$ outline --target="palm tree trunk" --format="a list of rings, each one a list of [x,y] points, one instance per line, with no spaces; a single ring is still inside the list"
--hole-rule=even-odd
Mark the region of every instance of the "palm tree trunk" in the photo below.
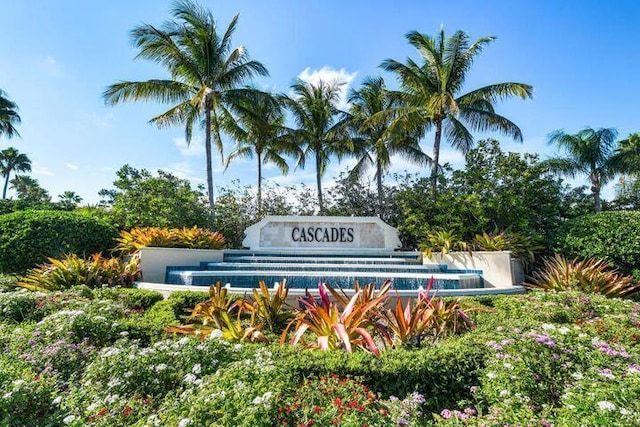
[[[257,195],[258,215],[260,216],[262,213],[262,186],[261,188],[262,180],[262,163],[261,152],[257,151],[256,154],[257,154],[258,166],[258,178]]]
[[[212,161],[211,133],[212,129],[211,122],[211,108],[210,103],[208,100],[205,107],[205,141],[206,161],[207,181],[208,199],[211,217],[213,219],[215,218],[213,184]]]
[[[324,209],[322,193],[321,178],[321,162],[320,153],[317,149],[315,153],[316,167],[316,171],[317,189],[319,208],[319,213],[321,216],[324,212]]]
[[[377,160],[376,164],[377,172],[377,185],[378,207],[378,214],[380,218],[382,218],[383,212],[383,198],[382,175],[382,166],[380,160],[376,159]]]
[[[2,199],[6,199],[6,195],[8,187],[10,174],[10,170],[8,170],[6,174],[4,186],[3,190]]]
[[[433,159],[431,175],[431,186],[432,196],[435,198],[437,194],[437,181],[438,177],[439,157],[440,148],[442,132],[442,120],[436,120],[436,130],[433,149]]]
[[[592,195],[594,199],[594,208],[596,213],[602,211],[602,208],[600,194],[601,186],[599,177],[596,172],[591,172],[591,187]]]

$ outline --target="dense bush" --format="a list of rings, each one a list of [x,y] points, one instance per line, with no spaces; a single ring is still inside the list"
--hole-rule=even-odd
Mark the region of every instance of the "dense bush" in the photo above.
[[[558,231],[555,241],[555,251],[569,257],[589,258],[593,257],[605,260],[625,273],[640,276],[640,212],[632,211],[608,211],[587,215],[567,221]]]
[[[87,216],[65,211],[22,211],[0,216],[0,272],[9,273],[22,273],[38,264],[45,262],[48,257],[59,257],[65,254],[89,255],[106,251],[114,245],[114,240],[117,235],[117,230],[106,222]]]
[[[160,292],[145,289],[125,288],[103,288],[94,290],[93,294],[95,298],[107,298],[121,302],[126,308],[133,309],[148,310],[159,301],[163,301],[163,296]]]
[[[114,189],[108,190],[101,190],[99,194],[103,197],[102,204],[110,207],[109,216],[120,228],[129,229],[135,227],[191,227],[195,225],[206,227],[211,221],[211,216],[206,205],[202,186],[193,188],[188,180],[181,179],[170,173],[159,170],[156,176],[144,169],[140,171],[126,164],[116,172],[117,178],[114,182]]]
[[[280,363],[300,381],[310,376],[317,377],[333,374],[343,377],[358,377],[373,390],[380,393],[386,398],[393,396],[405,396],[417,391],[426,397],[428,407],[436,408],[455,404],[458,400],[469,396],[469,384],[475,384],[477,380],[477,372],[482,367],[487,352],[483,341],[473,336],[464,336],[458,339],[447,340],[437,345],[430,346],[417,350],[405,350],[383,351],[379,357],[369,353],[359,352],[351,354],[340,352],[323,352],[285,348],[277,349],[276,356]]]

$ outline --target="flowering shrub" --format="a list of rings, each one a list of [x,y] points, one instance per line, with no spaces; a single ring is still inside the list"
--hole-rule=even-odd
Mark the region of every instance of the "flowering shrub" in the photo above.
[[[521,425],[567,427],[578,425],[626,426],[640,423],[640,302],[574,292],[532,292],[523,295],[464,300],[466,306],[477,308],[492,306],[494,313],[478,310],[468,312],[477,327],[462,335],[449,335],[418,348],[388,348],[377,356],[370,352],[318,352],[297,347],[259,344],[237,344],[224,341],[221,330],[214,330],[204,339],[155,333],[176,321],[176,311],[203,296],[190,294],[155,302],[155,294],[123,296],[119,290],[93,290],[83,287],[72,291],[45,293],[12,292],[0,295],[0,426],[189,426],[212,425],[227,426],[320,425],[371,426],[512,426]],[[344,313],[350,304],[370,304],[377,296],[365,288],[356,298],[334,298],[338,313]],[[381,322],[381,311],[370,318]],[[376,335],[377,344],[382,346],[382,335]],[[239,320],[246,326],[246,315]]]
[[[185,426],[218,425],[223,426],[271,427],[275,418],[276,410],[275,402],[282,391],[290,387],[290,381],[287,373],[277,368],[270,352],[264,348],[253,351],[240,344],[233,345],[237,352],[239,359],[205,378],[200,386],[187,389],[183,392],[175,391],[166,397],[156,414],[150,417],[145,425],[150,426],[158,425]]]
[[[391,417],[388,409],[384,407],[375,393],[369,390],[367,386],[356,380],[347,378],[342,379],[335,375],[316,379],[306,380],[288,396],[283,396],[278,406],[277,424],[285,426],[328,426],[332,425],[349,426],[358,426],[367,425],[372,426],[391,425]]]
[[[179,340],[162,340],[149,347],[143,347],[125,340],[113,346],[103,348],[93,362],[88,366],[79,386],[73,389],[70,397],[65,402],[65,407],[78,423],[83,426],[90,417],[95,424],[107,426],[122,422],[124,416],[128,422],[134,422],[135,418],[145,416],[160,405],[166,394],[176,390],[183,391],[190,388],[202,387],[204,376],[214,373],[235,359],[241,358],[245,354],[243,350],[218,339],[201,341],[186,337]]]
[[[49,377],[35,374],[26,364],[8,359],[0,355],[0,426],[35,426],[58,425],[61,418],[59,407],[62,397],[57,395],[54,383]]]

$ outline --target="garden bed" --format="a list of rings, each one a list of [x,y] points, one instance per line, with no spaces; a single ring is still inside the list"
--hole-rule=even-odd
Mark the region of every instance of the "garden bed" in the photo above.
[[[204,340],[182,336],[174,337],[162,331],[168,326],[178,324],[183,311],[208,297],[203,293],[175,293],[165,301],[155,292],[136,290],[92,290],[82,287],[62,293],[9,292],[0,294],[0,425],[200,426],[215,423],[226,426],[329,425],[335,421],[339,425],[504,425],[519,424],[565,426],[577,425],[637,425],[640,421],[640,387],[639,306],[631,301],[574,293],[530,293],[526,295],[466,298],[467,304],[492,308],[494,312],[473,312],[477,330],[414,348],[386,349],[379,356],[360,350],[350,353],[337,350],[325,352],[272,344],[227,343],[214,334]]]

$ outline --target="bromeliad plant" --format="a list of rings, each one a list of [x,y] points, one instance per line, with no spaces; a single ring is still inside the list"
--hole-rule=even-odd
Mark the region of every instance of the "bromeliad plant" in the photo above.
[[[565,291],[572,290],[590,293],[599,293],[611,297],[627,297],[640,292],[640,285],[631,277],[620,274],[617,269],[611,269],[605,261],[592,258],[584,260],[577,259],[569,260],[559,254],[555,257],[545,260],[541,269],[534,274],[530,283],[525,283],[524,286],[530,289],[539,289],[549,291]]]
[[[85,285],[91,288],[99,288],[105,286],[131,287],[135,281],[142,277],[139,268],[139,260],[136,256],[126,263],[117,258],[106,258],[99,254],[94,254],[88,260],[73,254],[60,259],[49,258],[47,263],[32,269],[24,276],[19,279],[17,286],[36,291],[51,291],[68,289],[74,286]]]
[[[284,279],[275,286],[273,296],[270,292],[264,281],[259,281],[259,289],[253,289],[252,313],[263,323],[266,328],[272,331],[284,326],[288,322],[291,317],[291,311],[287,309],[288,306],[286,302],[288,296],[289,290],[286,284],[286,279]]]
[[[156,227],[134,228],[130,231],[122,230],[120,237],[116,239],[117,243],[115,250],[123,254],[131,254],[136,252],[143,247],[162,247],[179,248],[202,249],[223,249],[225,241],[222,234],[194,226],[191,228],[184,228],[180,229],[176,228],[171,229]]]
[[[375,296],[366,296],[370,299],[365,302],[363,289],[359,289],[349,300],[339,299],[339,303],[330,301],[329,293],[335,296],[337,292],[328,285],[322,283],[318,285],[320,300],[315,299],[307,290],[306,297],[300,299],[300,303],[303,308],[297,312],[296,316],[287,326],[282,334],[280,342],[284,346],[289,334],[289,330],[293,327],[293,332],[289,343],[295,347],[299,342],[309,348],[317,348],[322,350],[341,349],[351,353],[354,347],[365,349],[377,355],[380,351],[372,335],[378,334],[387,337],[389,333],[383,323],[379,320],[381,312],[387,300],[387,295],[391,284],[387,282],[378,292]],[[307,343],[304,336],[307,331],[315,336],[315,341]]]
[[[426,257],[431,258],[435,253],[439,253],[443,256],[453,251],[467,251],[471,252],[471,247],[453,232],[447,231],[437,231],[427,234],[425,241],[420,244],[420,248]]]
[[[190,324],[168,327],[164,332],[193,335],[203,338],[219,330],[222,338],[231,342],[267,342],[266,337],[261,333],[262,324],[256,321],[256,311],[253,304],[245,299],[232,300],[228,294],[228,289],[222,286],[221,282],[217,282],[216,285],[210,287],[210,297],[207,301],[197,304],[192,311],[189,317]],[[242,315],[247,312],[251,314],[248,323],[243,322]]]
[[[388,327],[393,334],[394,339],[388,343],[395,346],[419,347],[427,337],[433,340],[447,336],[462,333],[476,328],[466,312],[477,309],[467,309],[462,306],[460,299],[449,301],[440,298],[436,298],[435,293],[431,293],[435,280],[431,278],[426,288],[413,303],[410,298],[404,306],[401,298],[397,295],[395,309],[388,309],[385,313],[385,317]]]

